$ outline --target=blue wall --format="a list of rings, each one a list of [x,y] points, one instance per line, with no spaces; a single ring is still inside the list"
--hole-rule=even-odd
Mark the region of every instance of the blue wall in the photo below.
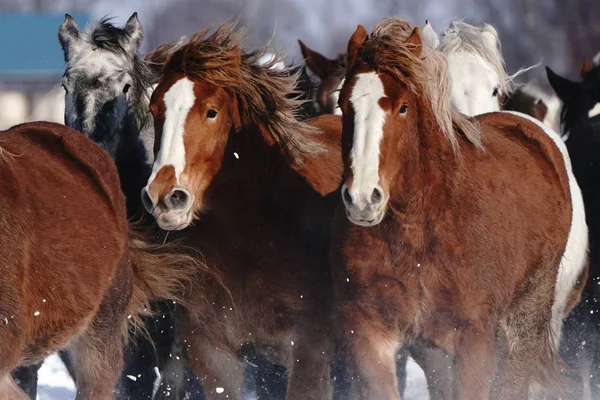
[[[0,13],[0,79],[13,77],[32,77],[62,74],[64,67],[64,59],[61,47],[58,40],[58,29],[65,17],[65,13]],[[82,31],[88,21],[88,14],[70,14],[75,20]]]

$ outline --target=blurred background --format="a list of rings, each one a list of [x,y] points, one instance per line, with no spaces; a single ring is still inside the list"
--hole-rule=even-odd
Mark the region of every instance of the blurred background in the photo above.
[[[297,40],[301,39],[310,47],[331,58],[344,51],[348,38],[359,23],[371,29],[382,16],[398,15],[419,26],[429,19],[439,34],[450,20],[462,18],[472,24],[491,23],[498,31],[508,72],[513,73],[522,67],[539,63],[543,65],[519,77],[518,81],[535,83],[545,90],[549,90],[543,66],[548,65],[560,74],[577,80],[580,66],[584,58],[592,58],[600,49],[600,0],[313,0],[0,0],[0,128],[5,128],[26,119],[62,120],[63,104],[60,99],[63,93],[59,86],[63,65],[62,53],[57,38],[57,31],[65,12],[72,13],[82,29],[86,23],[105,16],[114,17],[114,24],[122,25],[133,12],[137,11],[145,33],[143,51],[148,51],[162,43],[178,39],[182,35],[189,35],[209,25],[215,25],[232,16],[239,16],[243,24],[249,25],[249,46],[263,46],[273,36],[273,46],[285,55],[288,63],[302,63]]]

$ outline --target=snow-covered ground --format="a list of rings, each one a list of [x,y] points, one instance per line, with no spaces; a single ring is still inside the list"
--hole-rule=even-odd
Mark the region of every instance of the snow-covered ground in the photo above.
[[[44,363],[38,374],[38,400],[73,400],[75,397],[73,382],[58,356],[52,354]],[[426,388],[425,376],[420,368],[410,358],[407,367],[408,375],[407,386],[405,394],[405,400],[428,400],[429,398]]]
[[[38,372],[38,400],[73,400],[75,397],[74,384],[62,362],[58,356],[54,354],[47,358]]]

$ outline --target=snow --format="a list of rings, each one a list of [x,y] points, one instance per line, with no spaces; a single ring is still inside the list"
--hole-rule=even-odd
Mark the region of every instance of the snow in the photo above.
[[[73,400],[75,397],[75,390],[73,382],[58,356],[53,354],[45,361],[38,374],[38,395],[37,400]],[[426,383],[424,374],[418,365],[410,358],[407,365],[407,376],[408,374],[405,396],[405,400],[428,400],[429,398],[426,388]],[[216,388],[218,394],[223,388]]]
[[[71,378],[59,357],[55,354],[54,354],[47,358],[38,372],[38,393],[37,400],[73,400],[75,397],[75,387]]]

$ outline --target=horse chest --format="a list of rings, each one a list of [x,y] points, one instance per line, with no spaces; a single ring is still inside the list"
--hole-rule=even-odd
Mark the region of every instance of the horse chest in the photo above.
[[[399,243],[392,244],[372,241],[367,246],[361,246],[360,251],[354,250],[350,261],[347,251],[344,257],[348,260],[341,269],[344,273],[339,276],[340,269],[337,269],[335,283],[340,296],[337,301],[358,303],[387,325],[402,332],[407,340],[425,340],[436,344],[448,350],[452,350],[462,328],[468,326],[471,316],[459,301],[463,288],[454,278],[442,261],[413,250],[410,245]]]

